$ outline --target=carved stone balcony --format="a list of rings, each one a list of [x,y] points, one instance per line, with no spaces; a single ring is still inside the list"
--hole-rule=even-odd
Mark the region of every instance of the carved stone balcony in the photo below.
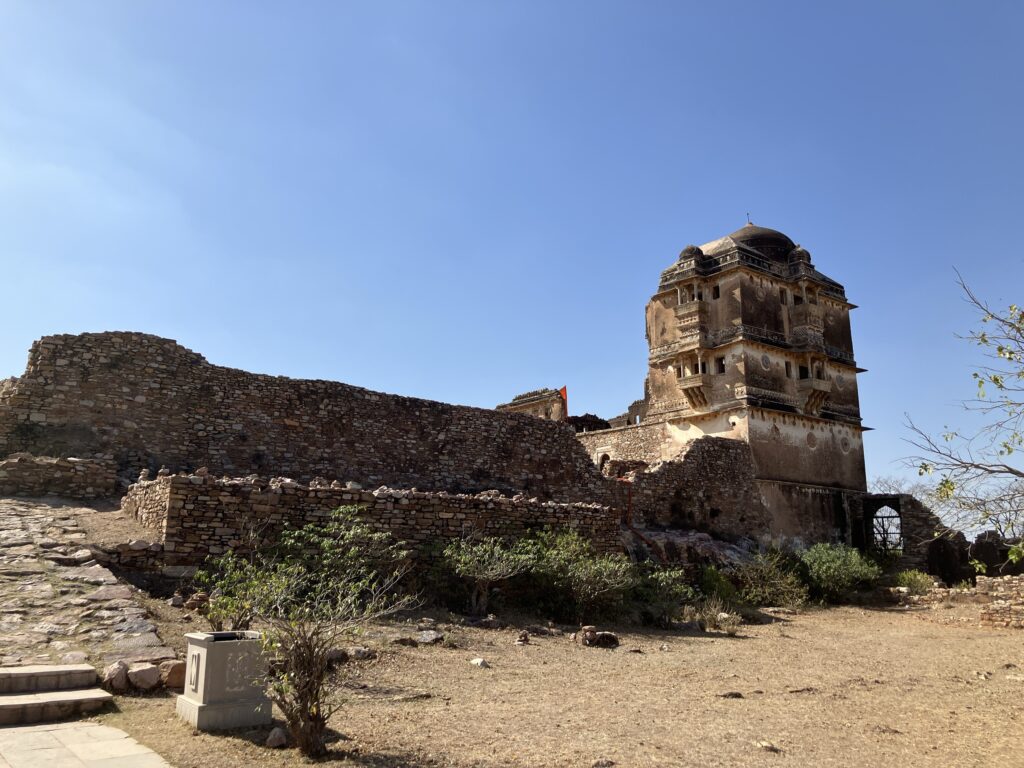
[[[691,408],[697,411],[706,409],[709,405],[711,389],[711,376],[707,374],[696,374],[680,378],[679,385],[689,403]]]
[[[829,398],[833,384],[828,380],[813,378],[797,380],[797,390],[804,402],[803,410],[806,414],[818,415]]]
[[[706,326],[708,318],[708,304],[703,300],[698,301],[688,301],[675,307],[675,314],[681,328],[692,326]]]
[[[706,334],[695,328],[676,340],[669,343],[656,346],[651,348],[649,354],[649,362],[654,365],[674,360],[682,353],[690,351],[707,346]]]

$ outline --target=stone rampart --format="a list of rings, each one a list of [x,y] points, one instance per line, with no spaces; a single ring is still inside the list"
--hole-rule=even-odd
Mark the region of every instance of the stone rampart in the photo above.
[[[271,540],[287,524],[294,526],[326,519],[331,511],[341,506],[358,505],[363,521],[419,549],[475,531],[494,536],[520,536],[544,527],[573,528],[592,541],[599,552],[621,551],[618,514],[612,509],[596,504],[547,502],[519,495],[511,498],[492,493],[469,495],[382,488],[372,491],[344,487],[340,482],[315,481],[307,486],[288,479],[220,478],[198,474],[178,474],[132,484],[122,502],[122,508],[153,530],[162,545],[164,565],[192,565],[200,563],[208,556],[247,547],[251,542]]]
[[[4,460],[0,460],[0,496],[26,496],[30,497],[59,496],[63,498],[88,500],[115,496],[116,491],[116,473],[112,462],[71,458],[38,457],[26,454],[14,454]]]
[[[0,456],[17,451],[63,456],[112,457],[126,476],[136,477],[141,469],[193,470],[201,466],[224,475],[279,474],[307,481],[317,476],[351,478],[372,486],[385,485],[471,493],[492,489],[566,502],[602,500],[607,486],[568,425],[527,416],[385,394],[340,383],[260,375],[213,365],[173,341],[141,333],[118,333],[46,336],[33,344],[25,374],[5,386],[0,397]]]
[[[702,529],[713,535],[760,537],[767,531],[754,484],[750,448],[738,440],[701,437],[671,460],[633,476],[631,485],[603,476],[569,425],[527,416],[384,394],[336,382],[288,379],[215,366],[171,340],[138,333],[105,333],[46,337],[34,343],[24,376],[6,382],[0,394],[0,456],[13,451],[85,456],[114,463],[122,477],[138,477],[141,470],[191,472],[203,467],[216,476],[290,476],[302,484],[320,477],[338,478],[368,487],[414,488],[455,498],[487,491],[568,505],[582,503],[604,509],[613,526],[631,506],[640,519]],[[148,503],[140,487],[127,502],[147,524],[160,525],[159,504]],[[221,512],[228,520],[233,515],[230,494],[224,497]],[[435,524],[423,517],[428,538]],[[521,501],[507,511],[513,515],[522,510]],[[369,500],[331,498],[331,503]]]

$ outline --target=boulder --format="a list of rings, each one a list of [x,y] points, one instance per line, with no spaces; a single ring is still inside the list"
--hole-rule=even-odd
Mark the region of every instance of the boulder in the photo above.
[[[119,660],[106,667],[103,672],[101,679],[101,686],[108,691],[114,693],[120,693],[128,690],[128,673],[129,665],[123,661]]]
[[[485,659],[481,658],[475,658],[470,661],[470,664],[480,668],[490,668],[489,663]]]
[[[618,637],[614,633],[605,631],[599,631],[593,626],[590,625],[581,627],[580,631],[573,635],[572,639],[579,644],[588,647],[613,648],[618,647],[619,643]]]
[[[287,733],[282,727],[275,727],[270,732],[264,745],[269,748],[282,748],[286,746],[288,741]]]
[[[186,662],[179,660],[167,660],[160,663],[159,667],[160,675],[160,680],[164,687],[171,689],[183,689],[185,684]]]
[[[64,654],[61,658],[59,663],[67,665],[85,663],[88,657],[87,653],[80,651],[74,651]]]
[[[128,669],[127,675],[130,683],[136,688],[142,691],[149,691],[156,687],[160,684],[161,676],[160,670],[156,665],[146,662],[139,662],[131,665]]]
[[[415,639],[421,645],[432,645],[441,643],[444,639],[444,634],[435,630],[425,630],[418,633]]]

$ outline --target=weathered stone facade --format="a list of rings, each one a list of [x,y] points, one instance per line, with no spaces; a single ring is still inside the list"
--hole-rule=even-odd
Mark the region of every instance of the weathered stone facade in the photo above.
[[[563,421],[567,420],[567,397],[565,387],[561,390],[547,389],[536,390],[518,395],[510,402],[496,406],[496,410],[505,412],[525,414],[548,420]]]
[[[609,460],[672,461],[691,440],[710,435],[742,441],[750,447],[762,500],[771,513],[773,534],[809,540],[848,540],[857,498],[866,488],[861,425],[849,314],[852,307],[841,285],[814,269],[809,253],[780,232],[749,224],[733,234],[698,247],[689,245],[662,275],[658,289],[646,307],[649,361],[643,399],[632,404],[624,415],[611,419],[612,429],[579,435],[595,463]]]
[[[66,498],[87,500],[111,497],[116,493],[116,473],[112,462],[71,458],[58,458],[38,457],[26,454],[14,454],[4,460],[0,460],[0,496],[26,496],[30,497],[59,496]]]
[[[546,527],[574,529],[593,542],[599,552],[621,550],[618,512],[599,504],[546,502],[521,495],[506,498],[494,493],[467,495],[380,488],[373,491],[348,488],[338,482],[316,481],[308,485],[277,477],[268,481],[255,478],[217,478],[201,474],[178,474],[132,484],[122,502],[122,508],[153,529],[162,548],[164,565],[192,565],[200,563],[209,555],[246,548],[254,533],[258,540],[271,540],[287,523],[296,526],[325,518],[340,506],[358,505],[363,521],[411,545],[424,547],[475,532],[497,536],[521,536]]]

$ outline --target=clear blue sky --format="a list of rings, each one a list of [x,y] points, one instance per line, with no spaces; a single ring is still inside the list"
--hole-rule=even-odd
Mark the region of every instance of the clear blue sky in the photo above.
[[[936,429],[963,421],[955,402],[970,394],[975,351],[953,337],[973,320],[954,286],[954,265],[985,296],[998,303],[1022,302],[1023,5],[1018,2],[747,2],[365,2],[0,2],[0,376],[20,374],[32,339],[51,333],[132,329],[174,338],[216,363],[282,375],[336,379],[379,390],[488,407],[534,387],[569,385],[571,411],[613,416],[641,395],[646,363],[643,306],[682,246],[727,234],[746,220],[783,230],[810,250],[817,267],[844,284],[857,309],[853,322],[865,424],[870,475],[892,473],[892,461],[906,452],[903,412]]]

